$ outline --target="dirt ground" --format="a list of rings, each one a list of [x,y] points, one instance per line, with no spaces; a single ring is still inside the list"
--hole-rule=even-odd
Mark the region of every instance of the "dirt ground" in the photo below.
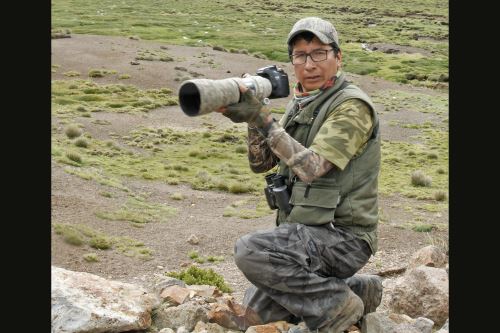
[[[147,285],[156,274],[182,269],[191,262],[186,253],[193,250],[203,255],[223,256],[225,261],[215,264],[201,264],[205,268],[210,267],[224,276],[226,282],[234,289],[233,296],[239,301],[249,284],[234,264],[232,257],[234,242],[241,236],[249,232],[274,226],[274,215],[251,220],[222,216],[224,208],[231,202],[244,199],[248,195],[209,191],[196,191],[185,185],[170,185],[160,181],[123,179],[126,186],[135,192],[148,192],[150,201],[167,204],[178,209],[177,215],[166,223],[147,223],[142,229],[121,221],[102,220],[94,214],[98,211],[117,209],[126,199],[126,193],[116,190],[111,198],[102,197],[101,191],[111,192],[110,188],[66,173],[61,165],[52,161],[51,193],[52,223],[83,224],[109,235],[128,236],[141,241],[154,252],[153,259],[147,261],[128,257],[116,251],[96,250],[89,247],[68,245],[52,230],[51,259],[53,265],[72,270],[89,272],[111,279]],[[73,35],[69,38],[52,40],[52,64],[59,66],[52,76],[53,80],[70,79],[62,73],[73,71],[81,73],[81,79],[93,80],[99,83],[116,83],[131,84],[141,88],[169,88],[176,92],[181,82],[188,78],[200,78],[221,79],[240,75],[270,64],[276,64],[285,69],[291,82],[295,81],[291,64],[272,62],[247,55],[216,51],[208,47],[189,47],[117,37],[82,35]],[[380,205],[385,218],[379,225],[379,250],[362,270],[363,273],[376,273],[406,266],[411,254],[430,243],[448,247],[448,213],[421,212],[421,221],[440,225],[430,233],[416,232],[401,226],[413,217],[403,208],[423,202],[399,196],[380,196]],[[94,138],[107,139],[110,131],[122,136],[135,127],[158,125],[187,130],[198,128],[205,119],[185,116],[178,105],[157,109],[143,115],[108,113],[103,112],[92,114],[92,118],[76,118]],[[434,95],[440,93],[433,90],[406,86],[370,77],[347,75],[349,79],[369,93],[382,89],[394,89],[424,93]],[[415,130],[387,124],[396,117],[403,123],[415,115],[403,111],[381,116],[382,139],[408,141]],[[171,62],[137,60],[139,64],[131,64],[139,50],[163,50],[175,59]],[[115,70],[119,73],[101,78],[87,78],[88,70],[100,68]],[[216,114],[210,114],[210,120],[220,128],[234,126],[229,120]],[[88,262],[83,259],[83,254],[98,251],[100,262]],[[284,107],[288,98],[272,100],[273,107]],[[187,199],[171,200],[170,194],[182,192]],[[188,238],[195,234],[200,240],[198,245],[188,244]],[[93,123],[95,119],[107,120],[111,124],[104,127]],[[131,79],[119,80],[118,74],[130,74]],[[53,126],[62,126],[54,115],[52,121]]]

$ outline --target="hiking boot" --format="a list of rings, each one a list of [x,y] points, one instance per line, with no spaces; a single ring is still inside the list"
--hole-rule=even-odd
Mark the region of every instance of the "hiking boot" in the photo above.
[[[353,325],[359,322],[363,315],[364,306],[361,298],[356,295],[353,291],[349,290],[349,293],[347,298],[341,305],[337,305],[328,312],[328,315],[331,319],[324,324],[319,327],[317,331],[319,333],[342,333],[348,329]]]
[[[345,281],[351,289],[356,295],[360,297],[364,305],[364,311],[363,315],[376,311],[376,308],[380,305],[382,297],[382,293],[383,289],[380,276],[375,275],[361,274],[357,274],[349,278],[345,279]]]

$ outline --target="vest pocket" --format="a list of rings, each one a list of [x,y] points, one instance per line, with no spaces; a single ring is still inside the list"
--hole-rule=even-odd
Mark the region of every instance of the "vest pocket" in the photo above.
[[[293,187],[290,202],[293,206],[292,210],[287,218],[287,222],[296,223],[300,223],[308,225],[318,225],[333,222],[336,208],[340,199],[340,188],[331,187],[325,188],[312,184],[309,190],[306,189],[307,185],[301,182],[296,182]]]

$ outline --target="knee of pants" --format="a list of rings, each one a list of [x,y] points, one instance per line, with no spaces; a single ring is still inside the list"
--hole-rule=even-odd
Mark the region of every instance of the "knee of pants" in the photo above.
[[[246,236],[243,236],[236,241],[234,248],[234,257],[235,263],[241,270],[241,267],[245,267],[246,265],[245,261],[249,253],[248,249],[246,245],[246,241],[242,239]]]
[[[250,235],[245,235],[237,240],[235,244],[234,251],[234,257],[235,263],[240,270],[244,273],[248,272],[248,273],[257,271],[255,269],[265,262],[265,256],[264,252],[252,247],[252,241]]]

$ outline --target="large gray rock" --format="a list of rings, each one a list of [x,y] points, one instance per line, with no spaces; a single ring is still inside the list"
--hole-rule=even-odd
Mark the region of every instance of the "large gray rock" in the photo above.
[[[377,312],[373,312],[366,315],[365,316],[362,322],[361,333],[399,333],[403,332],[408,333],[421,333],[418,329],[414,327],[410,324],[406,322],[400,323],[399,324],[387,317],[387,316]]]
[[[107,280],[96,275],[82,272],[75,272],[52,266],[51,297],[51,313],[52,333],[83,333],[118,332],[145,329],[151,326],[151,310],[158,305],[158,298],[148,293],[140,287],[131,284]]]
[[[437,247],[438,246],[430,245],[420,249],[414,253],[410,261],[408,268],[409,269],[415,268],[422,265],[432,267],[441,268],[445,266],[446,262],[446,254]]]
[[[191,332],[199,321],[208,322],[208,315],[207,317],[208,310],[202,306],[191,302],[187,302],[178,306],[170,306],[169,304],[165,303],[161,305],[155,310],[154,319],[154,325],[158,328],[163,328],[168,327],[175,330],[183,326],[187,331]]]
[[[386,290],[388,297],[388,306],[393,312],[406,314],[413,318],[418,317],[425,317],[431,319],[438,326],[442,325],[448,317],[449,313],[449,286],[448,275],[444,269],[424,266],[419,266],[417,268],[407,271],[405,275],[396,279],[392,285],[390,290]]]
[[[441,328],[441,329],[436,332],[437,333],[448,333],[449,331],[449,320],[447,319],[445,323]]]
[[[363,320],[361,329],[361,333],[431,333],[434,324],[432,320],[420,317],[416,319],[413,319],[407,315],[395,314],[391,314],[387,316],[380,313],[374,312],[366,315]]]

